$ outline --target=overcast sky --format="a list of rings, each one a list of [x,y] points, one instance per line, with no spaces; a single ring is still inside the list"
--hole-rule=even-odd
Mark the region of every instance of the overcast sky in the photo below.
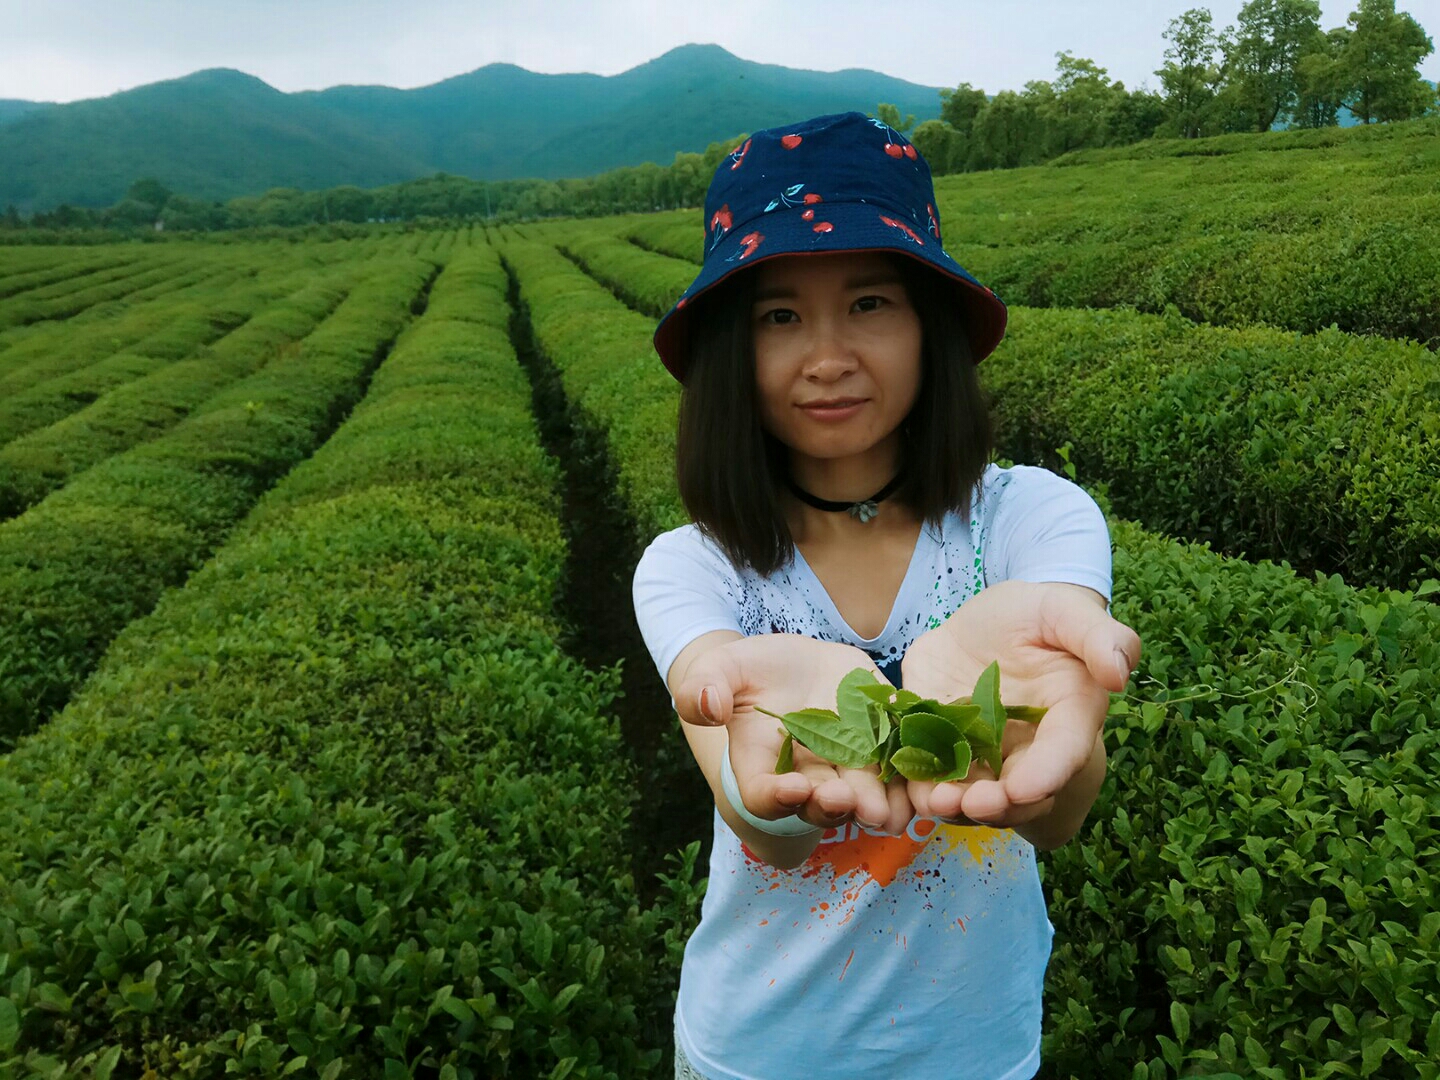
[[[586,2],[577,0],[38,0],[0,0],[0,97],[62,102],[98,96],[211,67],[239,68],[286,92],[349,83],[415,88],[498,61],[540,72],[620,73],[683,43],[717,43],[743,59],[813,70],[866,68],[936,87],[968,82],[991,93],[1053,76],[1057,51],[1092,59],[1131,89],[1147,83],[1153,90],[1166,43],[1161,36],[1170,19],[1204,0],[925,0],[911,3],[870,0],[737,0],[726,7],[661,0]],[[1440,32],[1440,0],[1397,0],[1435,38]],[[1358,0],[1321,0],[1323,28],[1342,25]],[[1208,5],[1218,29],[1232,23],[1243,0],[1219,0]],[[1420,67],[1426,78],[1440,80],[1440,61],[1433,52]]]

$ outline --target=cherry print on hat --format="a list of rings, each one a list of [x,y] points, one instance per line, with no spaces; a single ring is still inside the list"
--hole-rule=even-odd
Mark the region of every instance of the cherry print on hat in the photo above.
[[[801,183],[790,186],[783,191],[765,207],[765,213],[782,206],[789,207],[795,205],[791,200],[804,188],[805,184]],[[803,201],[810,202],[809,195]],[[820,201],[817,196],[815,201]]]
[[[738,254],[729,256],[729,261],[743,260],[749,257],[756,249],[764,239],[763,233],[752,232],[741,238],[740,242],[743,246]]]
[[[687,360],[687,328],[693,315],[692,301],[730,275],[772,257],[797,253],[889,251],[917,260],[943,277],[963,314],[974,360],[979,363],[1004,337],[1006,306],[944,251],[929,166],[913,144],[882,121],[852,112],[827,115],[752,133],[723,160],[711,179],[702,219],[708,238],[704,263],[695,279],[656,327],[653,344],[669,372],[683,382]]]
[[[881,221],[888,225],[900,230],[916,244],[923,246],[925,242],[910,227],[903,222],[895,219],[883,214],[879,215]]]
[[[710,229],[715,232],[711,245],[712,249],[731,228],[733,219],[728,205],[722,207],[713,214],[710,220]]]

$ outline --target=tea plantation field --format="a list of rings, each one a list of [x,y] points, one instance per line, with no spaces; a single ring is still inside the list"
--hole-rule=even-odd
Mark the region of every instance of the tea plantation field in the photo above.
[[[687,520],[672,483],[676,387],[649,347],[654,322],[696,273],[703,222],[692,212],[311,240],[175,240],[147,245],[0,248],[0,1077],[264,1076],[626,1079],[667,1075],[680,950],[698,915],[710,799],[627,621],[629,570],[648,539]],[[1440,606],[1440,188],[1440,126],[1421,122],[1334,133],[1235,137],[1082,155],[1039,168],[941,179],[937,187],[949,250],[1012,305],[1008,338],[982,366],[1006,457],[1069,472],[1107,508],[1115,549],[1115,614],[1141,634],[1146,655],[1110,714],[1108,780],[1082,834],[1041,861],[1056,939],[1048,977],[1044,1077],[1440,1077]]]

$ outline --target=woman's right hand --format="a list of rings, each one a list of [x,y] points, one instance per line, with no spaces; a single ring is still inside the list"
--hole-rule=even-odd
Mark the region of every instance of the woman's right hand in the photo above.
[[[795,742],[793,773],[774,773],[785,732],[780,721],[756,710],[757,705],[779,715],[809,707],[835,709],[837,686],[855,667],[863,667],[885,681],[871,657],[853,646],[821,641],[801,635],[772,634],[740,638],[704,651],[691,662],[673,696],[682,721],[702,726],[724,726],[728,729],[730,761],[746,808],[756,816],[772,821],[794,813],[814,826],[836,827],[852,818],[863,826],[899,836],[915,817],[904,781],[880,782],[878,763],[858,770],[832,764]]]

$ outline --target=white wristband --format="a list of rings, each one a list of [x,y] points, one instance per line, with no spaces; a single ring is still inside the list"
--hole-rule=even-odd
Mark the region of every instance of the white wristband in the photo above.
[[[775,820],[766,820],[753,815],[745,807],[731,763],[728,740],[722,752],[721,772],[722,788],[726,797],[738,815],[759,831],[778,836],[798,836],[824,832],[823,827],[812,825],[795,815]]]

